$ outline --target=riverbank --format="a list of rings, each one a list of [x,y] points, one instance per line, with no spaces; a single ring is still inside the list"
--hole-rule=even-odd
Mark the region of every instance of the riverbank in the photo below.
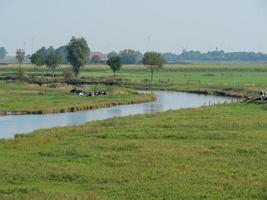
[[[0,199],[11,199],[15,197],[19,199],[57,199],[85,198],[98,199],[175,199],[179,198],[188,199],[262,199],[266,198],[267,147],[266,123],[267,113],[261,105],[247,104],[237,104],[233,105],[219,105],[210,107],[172,111],[150,115],[142,115],[91,122],[81,126],[58,128],[37,131],[29,135],[17,135],[14,140],[0,140]]]
[[[259,92],[257,89],[253,90],[249,90],[249,89],[245,90],[241,88],[230,88],[232,87],[227,88],[220,86],[211,86],[205,85],[207,86],[202,86],[198,84],[184,84],[180,85],[168,84],[154,84],[153,86],[153,90],[168,91],[184,92],[191,93],[208,95],[219,96],[227,97],[240,98],[246,98]],[[147,84],[132,82],[127,82],[122,85],[125,87],[138,90],[147,90],[151,89],[147,85]]]
[[[239,97],[243,98],[244,97],[252,96],[258,93],[262,90],[267,90],[267,84],[266,80],[267,72],[267,63],[247,63],[237,62],[233,63],[229,62],[223,62],[193,63],[188,63],[180,64],[164,65],[163,69],[154,74],[153,88],[156,90],[162,90],[177,91],[190,92],[215,95]],[[134,66],[124,66],[117,76],[121,81],[121,85],[127,86],[132,88],[141,89],[149,88],[149,72],[144,66],[140,65]],[[93,76],[94,78],[98,77],[100,81],[104,81],[108,77],[109,77],[106,66],[99,67],[93,66],[87,66],[81,74],[84,80],[90,81],[90,77]]]
[[[244,62],[209,62],[203,63],[190,62],[181,64],[164,65],[163,69],[154,74],[153,88],[156,90],[164,90],[190,92],[205,94],[239,97],[243,98],[244,97],[252,96],[258,93],[262,90],[267,90],[267,84],[266,80],[267,72],[267,63],[260,63],[256,62],[252,63]],[[138,89],[145,89],[149,88],[149,81],[150,75],[145,66],[139,65],[124,65],[121,70],[117,74],[117,80],[113,81],[113,74],[109,67],[105,65],[89,65],[82,68],[79,82],[82,84],[105,84],[110,85],[119,84],[120,86]],[[58,68],[55,73],[55,78],[53,78],[51,72],[44,67],[41,67],[34,71],[34,65],[24,65],[25,74],[28,78],[28,81],[31,82],[42,85],[47,83],[60,82],[64,83],[70,81],[64,77],[64,70],[69,69],[70,65],[63,65]],[[15,80],[17,65],[15,65],[0,68],[0,78],[9,80]]]
[[[138,103],[150,102],[155,100],[155,96],[151,94],[140,94],[133,90],[119,87],[97,86],[87,86],[83,88],[89,92],[96,89],[108,91],[108,95],[104,96],[92,97],[80,96],[72,94],[68,91],[73,87],[64,85],[52,84],[48,86],[40,86],[32,84],[20,83],[7,83],[2,81],[0,84],[0,115],[14,115],[37,114],[50,114],[57,113],[72,112],[95,109],[114,106],[117,105],[133,104]]]

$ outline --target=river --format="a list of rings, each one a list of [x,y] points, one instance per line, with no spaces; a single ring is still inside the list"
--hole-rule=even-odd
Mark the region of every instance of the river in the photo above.
[[[57,127],[80,125],[90,121],[97,120],[102,120],[114,117],[126,116],[140,114],[150,114],[158,112],[163,112],[168,110],[172,110],[186,108],[192,108],[211,105],[216,104],[229,103],[233,101],[233,98],[207,95],[196,94],[180,92],[158,91],[154,92],[158,99],[154,102],[129,105],[124,105],[107,108],[70,113],[49,114],[43,115],[24,115],[16,116],[12,115],[8,116],[0,116],[0,138],[13,138],[15,134],[20,133],[30,133],[36,130]]]

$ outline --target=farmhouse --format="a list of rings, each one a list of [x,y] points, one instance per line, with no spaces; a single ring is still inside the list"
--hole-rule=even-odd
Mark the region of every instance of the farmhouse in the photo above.
[[[107,55],[97,51],[93,52],[90,52],[90,59],[91,61],[96,60],[97,57],[97,60],[101,63],[106,63],[108,59]]]

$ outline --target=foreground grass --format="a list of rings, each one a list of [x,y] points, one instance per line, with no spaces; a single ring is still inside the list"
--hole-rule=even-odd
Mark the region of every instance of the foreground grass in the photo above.
[[[56,86],[53,83],[50,87],[27,84],[18,82],[16,83],[7,83],[2,81],[0,84],[0,112],[4,113],[9,112],[17,114],[38,113],[40,114],[76,111],[104,107],[121,104],[137,103],[149,101],[153,99],[152,95],[147,95],[139,94],[132,90],[123,88],[115,87],[97,86],[81,88],[87,91],[92,91],[96,89],[100,90],[104,90],[108,92],[108,96],[92,97],[82,97],[72,94],[69,92],[72,87],[68,86],[64,86],[57,88],[50,88]]]
[[[89,123],[83,126],[42,130],[26,136],[21,135],[12,140],[1,140],[0,145],[0,199],[115,199],[267,199],[267,113],[261,105],[253,105],[241,104],[239,105],[223,105],[206,108],[180,110],[151,115],[127,117]]]

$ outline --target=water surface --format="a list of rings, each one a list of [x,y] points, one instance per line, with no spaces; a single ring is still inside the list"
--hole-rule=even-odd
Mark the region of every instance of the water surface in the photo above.
[[[233,99],[228,97],[221,97],[215,96],[194,94],[179,92],[158,91],[154,93],[157,97],[157,100],[155,102],[130,105],[126,105],[116,106],[108,108],[70,113],[49,114],[45,115],[32,115],[10,116],[4,116],[0,117],[0,138],[12,138],[17,133],[30,133],[36,130],[41,129],[48,128],[69,126],[80,125],[90,121],[97,120],[101,120],[110,118],[115,117],[126,116],[138,114],[148,114],[170,110],[175,109],[187,108],[191,108],[198,107],[211,104],[226,103],[233,101]]]

